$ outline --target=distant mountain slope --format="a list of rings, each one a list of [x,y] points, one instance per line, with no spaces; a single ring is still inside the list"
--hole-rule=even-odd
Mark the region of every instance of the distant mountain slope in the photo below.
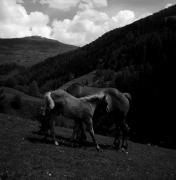
[[[58,41],[45,38],[37,36],[33,36],[29,37],[20,38],[6,39],[0,39],[0,64],[16,62],[14,63],[25,66],[30,66],[38,63],[49,57],[53,56],[73,50],[77,48],[76,46],[68,45],[58,42]]]
[[[39,83],[40,85],[44,85],[47,81],[52,81],[53,87],[58,87],[69,80],[70,73],[75,75],[73,77],[78,77],[85,74],[90,72],[101,66],[105,69],[110,68],[116,70],[116,71],[127,66],[134,65],[139,65],[148,62],[152,64],[157,64],[157,52],[159,52],[155,50],[159,46],[166,49],[160,51],[165,53],[165,62],[172,56],[168,54],[174,54],[174,49],[175,47],[172,41],[174,41],[174,33],[176,28],[174,18],[172,17],[176,16],[176,5],[167,9],[161,11],[127,26],[110,31],[105,34],[101,37],[95,41],[73,52],[69,52],[63,55],[58,55],[54,57],[49,58],[45,61],[34,66],[30,70],[30,76],[27,78],[30,80],[35,78]],[[160,39],[162,39],[162,45]],[[152,53],[153,49],[155,53]],[[169,45],[171,48],[169,49]],[[166,53],[163,51],[167,51]]]

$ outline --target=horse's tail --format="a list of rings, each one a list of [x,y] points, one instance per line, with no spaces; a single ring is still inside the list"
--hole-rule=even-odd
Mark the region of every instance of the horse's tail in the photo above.
[[[51,96],[51,92],[47,92],[44,96],[45,100],[45,102],[49,104],[50,109],[54,109],[55,105],[54,101]]]
[[[123,93],[125,97],[129,100],[130,103],[132,99],[132,97],[130,93]]]

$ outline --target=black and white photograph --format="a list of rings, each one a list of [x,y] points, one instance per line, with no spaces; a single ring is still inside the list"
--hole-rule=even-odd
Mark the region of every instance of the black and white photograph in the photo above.
[[[176,180],[176,156],[175,89],[175,82],[176,72],[175,68],[176,54],[176,0],[171,0],[0,0],[0,180]]]

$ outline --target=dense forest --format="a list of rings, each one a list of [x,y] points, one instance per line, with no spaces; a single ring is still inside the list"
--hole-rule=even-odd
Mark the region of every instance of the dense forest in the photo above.
[[[143,19],[137,21],[127,26],[110,31],[95,41],[85,46],[74,51],[70,52],[50,58],[32,67],[16,77],[16,85],[25,87],[31,84],[34,80],[37,82],[41,92],[57,88],[68,81],[97,69],[104,76],[103,70],[106,69],[115,71],[116,75],[109,78],[104,78],[104,84],[100,83],[102,87],[106,84],[106,80],[111,81],[110,85],[117,88],[122,91],[130,92],[132,96],[131,109],[128,120],[128,122],[131,128],[131,137],[135,139],[139,138],[145,141],[152,141],[152,143],[160,143],[167,142],[168,145],[174,145],[174,130],[173,105],[172,106],[173,97],[174,75],[173,64],[176,57],[176,6],[170,7]],[[100,127],[95,127],[100,133],[107,132],[106,120],[102,118],[94,125],[101,124]],[[102,124],[98,122],[102,120]]]

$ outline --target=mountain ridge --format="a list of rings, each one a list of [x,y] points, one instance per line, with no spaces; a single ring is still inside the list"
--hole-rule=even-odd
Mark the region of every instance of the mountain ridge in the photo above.
[[[22,66],[29,67],[40,62],[49,57],[53,56],[70,51],[71,51],[77,48],[76,46],[68,45],[60,42],[56,40],[50,39],[44,37],[38,36],[27,36],[29,37],[17,38],[0,38],[0,64],[9,63],[15,63]]]

